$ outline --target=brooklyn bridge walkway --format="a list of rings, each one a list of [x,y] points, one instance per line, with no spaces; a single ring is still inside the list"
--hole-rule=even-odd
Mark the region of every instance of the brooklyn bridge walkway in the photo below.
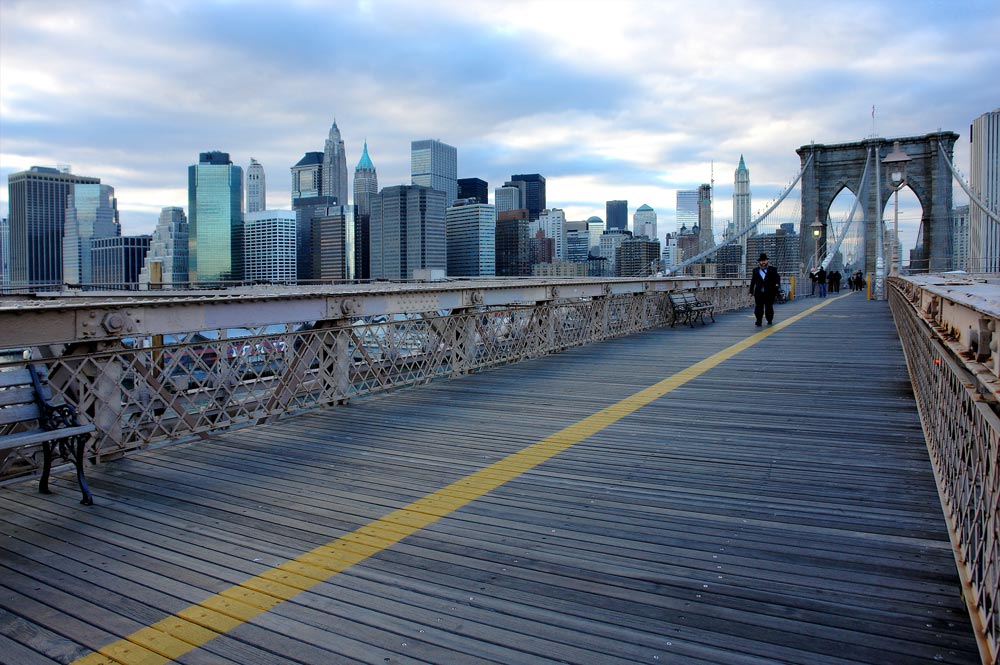
[[[97,505],[82,507],[70,475],[56,479],[56,495],[40,496],[31,482],[0,488],[0,661],[8,663],[335,663],[973,663],[979,660],[899,343],[888,307],[856,293],[779,305],[774,327],[755,328],[749,311],[720,316],[709,326],[665,328],[473,375],[434,383],[189,443],[149,451],[90,470]]]

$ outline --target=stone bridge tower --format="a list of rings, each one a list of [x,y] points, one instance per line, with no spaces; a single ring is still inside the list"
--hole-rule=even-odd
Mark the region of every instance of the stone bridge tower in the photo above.
[[[855,223],[859,223],[863,211],[865,227],[865,273],[876,272],[877,224],[892,193],[882,162],[897,141],[910,158],[907,168],[907,182],[922,206],[922,242],[929,259],[929,271],[936,272],[952,269],[951,213],[952,209],[952,174],[940,152],[952,160],[954,144],[960,136],[952,132],[939,132],[921,136],[898,138],[870,138],[859,142],[833,145],[813,144],[802,146],[797,151],[803,168],[811,155],[814,159],[803,175],[800,232],[802,257],[813,257],[815,248],[810,226],[817,219],[828,226],[830,205],[845,187],[858,197],[860,191],[862,209],[855,213]],[[870,148],[875,151],[865,186],[860,182]],[[825,248],[826,235],[819,239],[821,251]],[[885,269],[888,275],[889,258],[886,254]]]

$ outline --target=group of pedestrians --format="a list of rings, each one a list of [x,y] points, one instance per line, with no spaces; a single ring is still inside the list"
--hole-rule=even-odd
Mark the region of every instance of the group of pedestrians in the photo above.
[[[819,297],[826,297],[827,293],[838,293],[845,278],[842,274],[839,270],[826,271],[822,266],[810,272],[810,278],[812,285],[811,295],[816,295],[818,290]],[[856,270],[845,279],[853,291],[861,291],[866,287],[867,283],[862,270]]]
[[[818,297],[826,297],[827,293],[839,293],[844,276],[838,271],[826,271],[821,265],[819,268],[810,272],[810,279],[812,284],[811,295],[816,295],[818,289]]]

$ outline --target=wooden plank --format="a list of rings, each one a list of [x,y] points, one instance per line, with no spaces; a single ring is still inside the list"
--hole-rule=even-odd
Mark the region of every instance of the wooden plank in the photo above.
[[[69,662],[86,654],[87,650],[57,634],[47,630],[7,610],[0,609],[0,661],[8,663],[22,665],[49,665],[53,662]]]
[[[18,404],[31,404],[35,403],[34,387],[30,386],[13,387],[4,390],[0,390],[0,407],[7,407]]]
[[[36,420],[39,415],[39,409],[37,403],[30,403],[26,404],[22,403],[0,409],[0,425],[6,425],[14,423]]]
[[[94,432],[96,428],[92,423],[83,425],[52,430],[37,430],[0,436],[0,450],[9,449],[39,444],[49,441],[54,441],[65,438]]]
[[[209,662],[216,655],[244,662],[493,662],[892,663],[977,662],[933,479],[894,331],[884,305],[854,299],[834,302],[448,516],[186,656],[183,662]],[[23,620],[82,646],[95,642],[76,607],[61,595],[84,591],[99,599],[85,614],[118,633],[182,599],[220,590],[349,532],[541,439],[755,333],[750,313],[720,316],[715,326],[655,331],[328,409],[119,460],[88,473],[101,501],[93,510],[79,510],[71,475],[55,479],[56,495],[41,498],[20,485],[0,489],[0,561],[14,560],[12,584],[23,595],[41,583],[45,613],[27,600]],[[812,304],[808,301],[778,306],[778,320]]]
[[[0,389],[7,388],[14,386],[26,385],[31,386],[33,383],[29,371],[25,366],[20,368],[4,370],[0,371]]]

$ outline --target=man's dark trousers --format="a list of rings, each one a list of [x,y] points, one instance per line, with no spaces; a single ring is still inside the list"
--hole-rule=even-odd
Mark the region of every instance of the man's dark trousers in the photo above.
[[[754,294],[755,304],[754,316],[759,324],[764,317],[769,323],[773,321],[774,315],[774,307],[775,295],[767,295],[766,289],[760,289]]]

